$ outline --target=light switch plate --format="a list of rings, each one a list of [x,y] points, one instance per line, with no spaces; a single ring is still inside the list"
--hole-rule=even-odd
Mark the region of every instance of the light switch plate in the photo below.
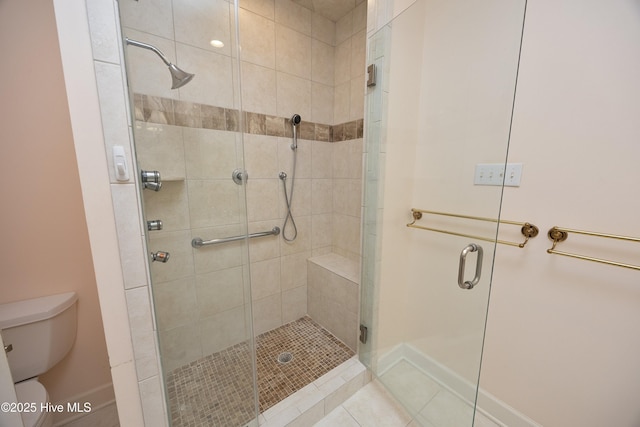
[[[126,155],[125,151],[123,146],[115,145],[117,146],[113,146],[113,165],[117,181],[129,181],[129,174],[127,166]]]
[[[518,187],[520,184],[522,172],[522,163],[508,163],[505,169],[505,164],[501,163],[496,164],[477,164],[475,169],[474,182],[475,185],[501,186],[501,185],[510,186]]]

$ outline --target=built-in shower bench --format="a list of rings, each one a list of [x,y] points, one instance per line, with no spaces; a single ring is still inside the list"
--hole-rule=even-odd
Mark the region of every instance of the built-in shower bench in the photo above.
[[[307,273],[308,291],[307,310],[310,317],[342,341],[355,352],[357,352],[357,342],[359,330],[358,319],[360,288],[360,270],[359,263],[334,253],[308,258]]]

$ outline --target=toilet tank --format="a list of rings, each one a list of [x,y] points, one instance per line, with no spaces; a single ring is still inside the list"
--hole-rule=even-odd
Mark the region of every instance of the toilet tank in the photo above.
[[[73,292],[48,296],[2,304],[0,304],[0,330],[5,346],[12,346],[12,350],[7,353],[8,360],[14,383],[42,374],[58,363],[70,350],[75,340],[77,326],[76,313],[77,294]]]

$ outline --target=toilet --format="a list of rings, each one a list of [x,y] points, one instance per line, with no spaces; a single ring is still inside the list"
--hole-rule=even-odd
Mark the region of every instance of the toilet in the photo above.
[[[77,294],[72,292],[19,301],[0,305],[0,330],[4,343],[9,366],[13,377],[18,402],[36,404],[37,412],[25,412],[21,414],[24,427],[51,427],[53,423],[53,412],[40,411],[41,405],[49,402],[49,397],[46,389],[38,380],[37,376],[46,372],[63,359],[71,349],[75,340],[77,326],[76,311]]]

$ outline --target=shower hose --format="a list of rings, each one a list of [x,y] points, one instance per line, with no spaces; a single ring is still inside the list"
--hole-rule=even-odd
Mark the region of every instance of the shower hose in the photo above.
[[[283,226],[282,235],[285,241],[292,242],[296,239],[297,235],[297,227],[294,219],[291,212],[291,206],[292,206],[295,178],[297,154],[297,147],[293,149],[293,168],[290,189],[288,193],[286,183],[287,175],[284,171],[280,173],[280,179],[282,180],[285,199],[286,204],[287,208],[287,212]],[[287,227],[290,221],[291,225],[293,228],[293,237],[287,237]]]

